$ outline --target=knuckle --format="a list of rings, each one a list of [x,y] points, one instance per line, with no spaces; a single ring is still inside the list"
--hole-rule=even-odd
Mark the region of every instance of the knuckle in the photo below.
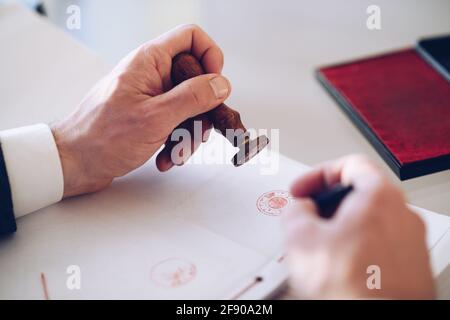
[[[136,57],[139,57],[138,62],[149,64],[154,66],[159,59],[164,56],[163,51],[158,44],[153,41],[150,41],[140,46],[137,51]]]
[[[400,190],[386,178],[380,175],[377,180],[374,182],[373,187],[370,192],[370,197],[372,201],[378,203],[382,203],[395,198],[401,198],[402,194]]]
[[[370,163],[371,161],[366,155],[357,153],[355,154],[350,154],[343,157],[341,159],[344,163],[357,164],[362,164]]]
[[[385,188],[384,188],[382,183],[378,183],[380,184],[376,184],[369,192],[369,201],[372,203],[380,203],[384,201],[387,194]]]
[[[148,53],[146,52],[152,49],[154,45],[152,41],[149,41],[142,44],[135,49],[135,56],[144,56]]]
[[[120,73],[117,77],[111,81],[105,83],[104,88],[104,93],[107,97],[107,101],[106,105],[121,105],[120,101],[125,101],[129,93],[128,93],[126,89],[129,79],[128,75],[124,72]]]
[[[138,48],[137,53],[139,55],[146,56],[150,53],[148,52],[154,52],[158,47],[153,41],[149,41],[149,42],[143,44]]]
[[[156,60],[152,58],[162,56],[163,56],[163,49],[156,43],[152,42],[150,43],[149,43],[145,51],[143,52],[145,53],[147,58],[151,58],[153,59],[151,60]]]
[[[189,23],[191,24],[185,24],[181,26],[181,28],[191,31],[202,31],[202,30],[198,25],[194,23]]]
[[[130,78],[127,72],[121,72],[117,77],[117,88],[119,88],[129,82],[129,78]]]
[[[182,33],[192,34],[196,32],[204,32],[197,24],[193,23],[189,23],[185,24],[182,24],[180,25],[175,29]]]
[[[381,176],[382,176],[381,172],[379,168],[370,158],[363,154],[356,154],[348,156],[347,161],[349,163],[350,163],[355,166],[361,166],[370,169],[371,172],[374,172]]]

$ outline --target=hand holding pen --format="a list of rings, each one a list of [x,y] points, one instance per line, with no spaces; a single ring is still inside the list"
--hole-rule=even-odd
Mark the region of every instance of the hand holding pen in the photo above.
[[[386,297],[403,299],[412,298],[433,298],[434,290],[425,238],[425,229],[422,220],[406,206],[402,192],[382,174],[381,170],[365,158],[360,156],[353,156],[326,163],[310,171],[298,179],[291,188],[291,193],[296,199],[282,218],[286,236],[287,258],[291,271],[292,285],[303,298],[333,298],[337,297],[358,298]],[[381,272],[381,288],[373,291],[368,284],[367,280],[373,270]]]

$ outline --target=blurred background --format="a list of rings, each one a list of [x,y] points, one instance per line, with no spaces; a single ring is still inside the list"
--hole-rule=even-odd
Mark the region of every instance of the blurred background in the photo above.
[[[114,64],[131,49],[180,24],[195,23],[203,27],[219,44],[228,56],[252,57],[251,59],[270,61],[294,57],[302,61],[327,62],[327,56],[334,60],[340,57],[345,58],[387,49],[411,45],[420,33],[422,36],[450,32],[450,20],[448,16],[450,9],[450,0],[347,0],[343,1],[329,0],[226,0],[95,0],[0,0],[0,3],[20,2],[32,7],[42,3],[50,21],[60,27],[99,54],[109,63]],[[382,18],[382,29],[378,31],[371,31],[366,28],[366,8],[373,3],[381,8]],[[77,30],[70,30],[65,26],[68,17],[67,8],[73,4],[81,9],[81,28]],[[277,49],[277,55],[273,56],[268,47]],[[317,51],[322,52],[318,58]]]
[[[329,110],[311,109],[311,105],[318,105],[317,98],[319,94],[327,99],[313,78],[314,67],[404,47],[414,45],[419,37],[450,32],[450,0],[347,0],[343,1],[327,0],[142,0],[43,0],[49,20],[96,52],[110,65],[116,64],[130,50],[180,24],[197,23],[212,36],[225,53],[225,64],[224,73],[232,82],[234,89],[230,103],[236,101],[244,113],[250,111],[259,112],[258,116],[244,116],[249,126],[269,128],[283,128],[284,134],[292,138],[296,136],[295,118],[286,119],[286,114],[294,114],[299,117],[311,117],[311,123],[317,124],[315,112],[331,112],[328,124],[321,121],[321,125],[332,125],[339,108]],[[381,10],[382,30],[368,30],[366,26],[367,6],[377,4]],[[66,11],[69,6],[76,4],[81,10],[81,29],[69,30],[66,26],[68,15]],[[321,160],[312,151],[311,156],[302,155],[302,159],[308,163]],[[284,148],[283,153],[296,157],[299,153],[291,148]],[[342,150],[340,145],[332,154],[348,153],[354,150]],[[332,150],[334,145],[326,144]],[[300,142],[296,145],[301,148]]]
[[[314,71],[317,67],[412,46],[422,37],[450,33],[450,0],[440,0],[226,0],[30,0],[26,1],[0,0],[0,3],[21,2],[32,8],[38,7],[40,11],[45,11],[49,22],[82,43],[109,65],[113,66],[128,52],[143,43],[180,24],[197,23],[219,44],[225,55],[225,73],[234,87],[228,104],[239,110],[246,125],[253,128],[280,128],[280,152],[288,156],[309,165],[355,152],[367,154],[378,162],[397,180],[374,150],[340,110],[315,79]],[[401,183],[403,187],[418,205],[449,214],[448,205],[439,200],[439,194],[432,191],[439,185],[450,191],[450,173],[446,172]],[[368,17],[366,10],[369,5],[378,5],[381,10],[381,30],[369,30],[365,24]],[[72,4],[80,8],[80,29],[67,29],[68,9]]]

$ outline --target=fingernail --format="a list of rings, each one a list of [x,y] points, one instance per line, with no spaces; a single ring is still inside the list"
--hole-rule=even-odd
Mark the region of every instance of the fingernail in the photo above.
[[[210,80],[210,84],[214,92],[217,99],[221,99],[225,98],[228,94],[229,90],[229,84],[227,80],[223,77],[219,76],[216,77]]]

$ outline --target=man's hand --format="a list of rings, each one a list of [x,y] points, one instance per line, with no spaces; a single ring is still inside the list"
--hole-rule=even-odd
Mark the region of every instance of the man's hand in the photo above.
[[[352,156],[333,162],[327,163],[307,173],[293,184],[291,192],[297,199],[284,217],[284,227],[287,234],[288,260],[290,264],[293,286],[303,298],[388,298],[409,299],[422,298],[429,299],[434,297],[433,281],[425,239],[425,226],[418,216],[407,208],[404,197],[400,190],[385,178],[375,166],[363,157]],[[334,216],[329,220],[320,219],[317,209],[309,196],[339,182],[353,185],[354,189],[342,202]],[[367,283],[368,276],[367,268],[372,265],[379,266],[381,273],[381,289],[368,290]]]
[[[231,88],[228,80],[219,75],[223,66],[223,56],[221,51],[211,38],[197,26],[188,25],[180,27],[138,48],[122,60],[114,70],[97,84],[88,94],[75,112],[66,119],[53,125],[52,129],[57,145],[62,163],[64,178],[64,197],[97,191],[109,185],[114,178],[121,176],[137,168],[147,161],[166,141],[174,129],[178,126],[193,131],[193,119],[202,121],[203,137],[198,141],[190,141],[194,151],[202,141],[206,140],[211,125],[202,114],[223,102],[229,95]],[[180,52],[189,52],[199,59],[208,74],[192,78],[173,88],[170,77],[172,58]],[[170,169],[174,164],[171,160],[172,143],[167,143],[157,158],[157,166],[162,172]],[[185,160],[191,154],[187,154],[181,158]]]

